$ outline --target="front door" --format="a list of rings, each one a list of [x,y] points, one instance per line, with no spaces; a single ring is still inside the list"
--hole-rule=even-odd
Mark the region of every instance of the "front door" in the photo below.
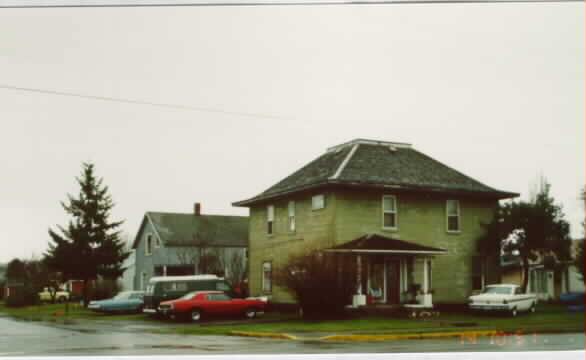
[[[386,282],[387,304],[400,304],[400,261],[397,259],[388,259],[386,265],[387,276],[386,277]]]

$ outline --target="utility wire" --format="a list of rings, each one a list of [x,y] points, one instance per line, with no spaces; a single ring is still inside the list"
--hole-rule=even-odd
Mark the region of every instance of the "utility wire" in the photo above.
[[[89,95],[77,93],[33,88],[20,87],[2,84],[0,84],[0,89],[53,95],[60,96],[75,97],[79,98],[103,101],[144,105],[159,107],[179,109],[193,111],[215,113],[260,118],[268,118],[281,119],[281,117],[265,114],[230,111],[212,108],[187,106],[189,105],[158,103],[138,100],[101,96]]]
[[[171,1],[151,0],[98,0],[90,1],[60,0],[0,0],[0,8],[49,8],[72,7],[168,7],[191,6],[305,6],[338,5],[366,5],[431,4],[474,4],[497,3],[557,3],[584,2],[584,0],[346,0],[309,0],[305,1],[301,0],[256,0],[234,0],[230,1],[222,0],[215,1],[211,0],[191,1],[169,0]]]

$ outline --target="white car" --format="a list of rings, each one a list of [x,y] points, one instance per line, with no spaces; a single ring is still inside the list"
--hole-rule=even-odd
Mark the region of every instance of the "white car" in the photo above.
[[[469,297],[469,305],[470,309],[480,311],[494,311],[509,312],[512,316],[516,316],[521,311],[535,312],[537,302],[537,298],[535,294],[529,294],[523,293],[520,286],[512,284],[499,284],[497,285],[490,285],[485,288],[481,294]]]

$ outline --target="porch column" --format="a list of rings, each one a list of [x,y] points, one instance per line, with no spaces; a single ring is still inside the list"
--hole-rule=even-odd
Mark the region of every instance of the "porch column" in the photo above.
[[[167,266],[165,265],[163,265],[163,276],[167,276]]]
[[[355,307],[366,305],[366,296],[362,294],[362,286],[361,281],[362,277],[361,262],[361,256],[357,254],[357,289],[356,293],[353,297],[352,302],[352,306]]]
[[[427,294],[429,289],[428,269],[428,260],[429,259],[425,258],[423,260],[423,289],[424,294]]]
[[[361,256],[359,255],[357,255],[357,293],[358,295],[362,295],[362,283],[361,279],[362,271],[361,260]]]

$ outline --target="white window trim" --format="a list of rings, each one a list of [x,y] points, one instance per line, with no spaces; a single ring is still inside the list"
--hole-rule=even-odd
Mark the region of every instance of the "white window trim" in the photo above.
[[[267,208],[267,234],[272,236],[275,232],[275,220],[274,222],[275,214],[275,209],[274,205],[268,205]],[[271,230],[269,233],[269,223],[271,223],[270,230]]]
[[[311,197],[311,205],[312,211],[320,210],[325,208],[326,206],[326,201],[325,194],[321,193],[323,194],[317,194]],[[321,197],[321,207],[316,207],[317,199]]]
[[[383,195],[382,198],[381,202],[382,216],[382,228],[385,230],[397,230],[398,228],[398,210],[397,199],[395,195]],[[386,213],[393,213],[395,218],[395,225],[396,226],[392,227],[385,226],[385,223],[384,218]],[[390,211],[385,211],[384,204],[385,197],[386,198],[392,198],[394,202],[394,206],[395,208],[394,212]]]
[[[292,200],[288,202],[288,228],[289,232],[296,232],[296,205],[295,201]]]
[[[261,289],[264,294],[268,294],[272,293],[272,289],[273,285],[272,281],[273,275],[272,277],[273,271],[272,262],[270,261],[263,261],[262,266]],[[270,265],[268,266],[270,271],[270,277],[268,282],[269,288],[267,291],[265,288],[266,281],[265,274],[265,266],[266,264]]]
[[[446,223],[446,231],[449,233],[461,233],[461,210],[460,201],[458,200],[448,199],[445,206],[446,212],[446,219],[445,217]],[[448,208],[448,203],[451,201],[455,201],[457,205],[457,218],[458,230],[450,230],[449,227],[449,218],[450,216]]]
[[[154,234],[150,233],[146,235],[145,242],[145,256],[151,256],[153,252],[153,235]],[[150,240],[150,247],[149,244],[149,238]]]

